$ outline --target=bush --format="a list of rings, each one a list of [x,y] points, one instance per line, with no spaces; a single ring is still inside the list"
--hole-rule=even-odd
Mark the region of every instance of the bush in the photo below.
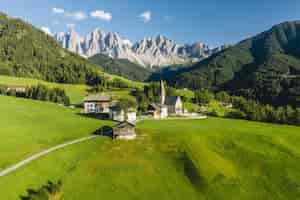
[[[37,190],[29,189],[27,191],[28,195],[26,196],[21,196],[21,200],[51,200],[55,199],[56,200],[60,200],[62,196],[61,188],[62,184],[59,180],[57,183],[52,183],[50,180],[48,183]]]
[[[245,113],[239,110],[233,110],[229,112],[226,114],[226,117],[230,118],[241,119],[246,119],[246,117],[247,117]]]

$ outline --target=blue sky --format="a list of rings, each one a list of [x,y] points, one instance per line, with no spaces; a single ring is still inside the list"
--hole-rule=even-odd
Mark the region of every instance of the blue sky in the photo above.
[[[0,0],[0,10],[12,16],[19,17],[29,22],[38,27],[47,27],[54,33],[68,30],[67,26],[74,24],[76,31],[85,34],[98,27],[106,31],[111,31],[118,32],[122,37],[127,38],[134,42],[143,38],[158,34],[163,34],[169,38],[181,43],[189,43],[197,41],[201,41],[214,46],[221,44],[231,44],[268,29],[273,25],[277,24],[284,21],[300,19],[300,0],[204,0],[94,0],[53,0],[49,1],[43,0]]]

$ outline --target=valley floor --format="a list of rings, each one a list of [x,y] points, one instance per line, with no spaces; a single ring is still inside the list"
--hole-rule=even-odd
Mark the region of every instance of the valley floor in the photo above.
[[[102,199],[152,199],[200,199],[241,199],[246,200],[285,199],[297,199],[300,195],[300,128],[291,126],[284,126],[236,120],[210,118],[203,120],[166,120],[160,121],[148,120],[139,122],[137,126],[138,138],[134,141],[113,141],[109,138],[101,137],[65,148],[52,153],[33,162],[16,172],[0,178],[0,192],[3,199],[14,200],[25,194],[27,189],[34,189],[38,188],[49,180],[54,181],[62,180],[63,200]],[[20,128],[16,133],[21,134],[26,142],[18,142],[12,143],[8,134],[3,134],[3,126],[7,120],[3,117],[0,130],[3,145],[8,141],[7,149],[2,149],[2,166],[12,162],[14,154],[9,153],[9,157],[4,157],[4,152],[22,152],[22,149],[26,150],[31,142],[41,141],[41,139],[33,140],[24,136],[29,133],[20,129],[25,125],[18,122]],[[52,120],[45,117],[40,120],[40,129]],[[47,137],[52,138],[51,132],[43,132],[42,137],[45,141]],[[91,118],[91,129],[101,125],[100,121],[95,123]],[[36,133],[33,138],[41,137],[37,129],[32,129]],[[54,138],[68,133],[63,131]],[[20,116],[19,120],[23,120],[27,116]],[[8,125],[6,129],[13,128]],[[13,136],[18,139],[18,134]],[[84,132],[88,134],[88,128]],[[27,130],[26,125],[23,130]],[[10,134],[14,134],[11,129]],[[25,156],[21,154],[17,157]],[[54,106],[51,110],[55,110]],[[12,141],[20,141],[16,139]]]

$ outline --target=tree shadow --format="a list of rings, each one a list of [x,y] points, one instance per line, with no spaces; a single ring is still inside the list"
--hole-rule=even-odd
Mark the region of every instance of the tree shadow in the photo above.
[[[94,119],[103,120],[108,120],[109,118],[109,114],[107,113],[75,113],[80,116]]]
[[[184,152],[183,154],[182,152],[181,160],[183,161],[184,173],[185,175],[196,190],[197,191],[202,192],[207,186],[207,184],[204,178],[205,177],[202,177],[199,171],[192,160],[190,158],[186,152]]]

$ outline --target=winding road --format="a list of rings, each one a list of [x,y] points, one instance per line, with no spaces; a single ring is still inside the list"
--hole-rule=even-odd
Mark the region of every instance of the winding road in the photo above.
[[[2,177],[9,174],[26,165],[39,158],[48,154],[52,152],[63,148],[71,145],[83,142],[89,140],[93,139],[98,136],[94,135],[92,136],[90,136],[74,140],[58,145],[50,148],[39,153],[33,155],[24,160],[23,160],[16,164],[2,171],[0,171],[0,177]]]

